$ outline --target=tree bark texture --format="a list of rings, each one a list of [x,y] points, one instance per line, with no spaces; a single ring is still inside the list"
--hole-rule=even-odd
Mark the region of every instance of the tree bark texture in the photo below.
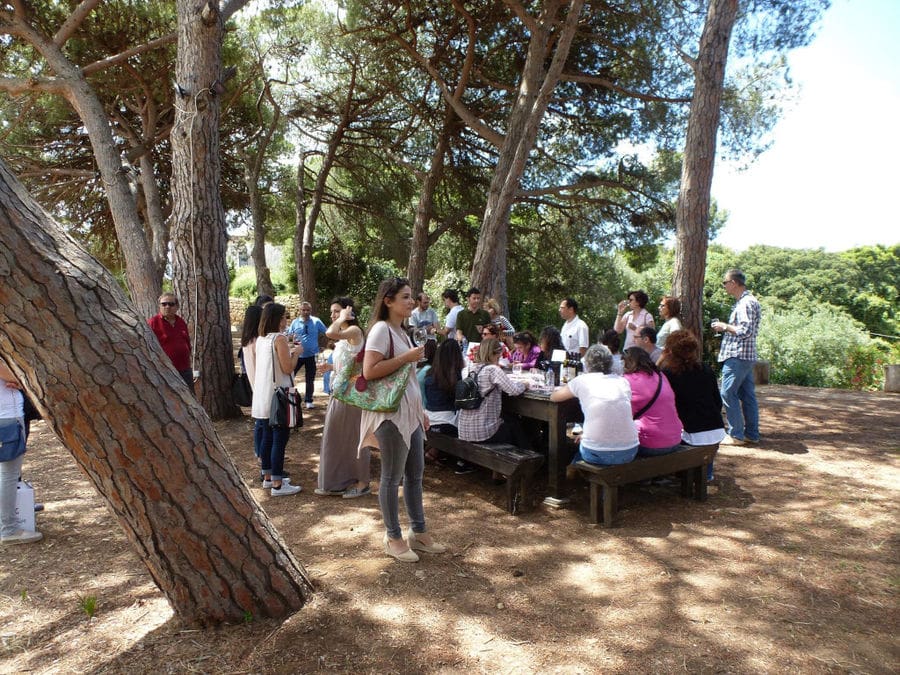
[[[700,338],[703,332],[702,317],[711,191],[725,70],[730,40],[739,4],[738,0],[710,0],[703,31],[700,40],[697,60],[694,64],[695,85],[689,114],[680,188],[676,208],[676,238],[673,291],[682,301],[682,323]]]
[[[179,617],[187,623],[203,625],[241,621],[248,615],[281,617],[302,607],[312,590],[311,582],[251,495],[220,441],[210,420],[174,370],[143,317],[137,315],[110,274],[81,248],[34,202],[4,164],[0,163],[0,355],[31,395],[50,426],[109,505],[137,553]]]
[[[107,113],[80,69],[66,57],[61,46],[27,22],[26,17],[17,12],[7,32],[25,41],[40,53],[54,73],[61,86],[59,90],[79,116],[89,137],[94,156],[106,190],[107,198],[119,243],[126,261],[126,280],[132,301],[142,316],[149,317],[156,313],[162,277],[161,269],[154,263],[147,237],[139,216],[135,197],[130,188],[119,150],[115,142]],[[77,24],[82,18],[72,16],[73,23]]]
[[[563,4],[557,0],[546,0],[531,35],[525,65],[494,174],[491,183],[473,263],[471,276],[472,284],[480,289],[483,295],[495,297],[506,308],[506,267],[507,245],[510,212],[529,156],[534,146],[542,118],[566,61],[582,10],[583,0],[570,0],[563,22],[558,18]]]
[[[199,5],[195,0],[177,0],[178,51],[175,81],[184,93],[176,96],[176,118],[171,134],[173,215],[172,244],[173,286],[192,339],[194,368],[202,374],[197,396],[213,420],[241,414],[230,395],[234,368],[228,295],[229,280],[226,262],[227,242],[225,216],[220,194],[221,172],[219,140],[219,95],[223,90],[220,80],[223,26],[216,1]]]

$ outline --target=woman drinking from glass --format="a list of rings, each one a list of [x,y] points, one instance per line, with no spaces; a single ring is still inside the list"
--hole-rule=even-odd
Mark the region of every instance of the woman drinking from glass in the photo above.
[[[415,550],[431,553],[443,553],[447,547],[436,542],[427,531],[422,497],[424,466],[424,433],[429,423],[424,411],[414,369],[409,369],[409,376],[395,385],[404,387],[403,397],[397,410],[393,413],[361,411],[360,445],[379,448],[381,456],[381,477],[379,491],[379,502],[386,531],[383,539],[384,553],[401,561],[416,562],[419,558]],[[374,303],[365,348],[363,375],[369,381],[391,376],[405,365],[419,361],[424,353],[424,346],[413,347],[404,327],[416,304],[408,280],[394,277],[381,282]],[[404,487],[404,499],[411,526],[404,541],[399,520],[399,486],[402,479]]]

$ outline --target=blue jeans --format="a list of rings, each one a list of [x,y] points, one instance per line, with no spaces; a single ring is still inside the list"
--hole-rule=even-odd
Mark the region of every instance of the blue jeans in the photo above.
[[[679,444],[674,446],[659,448],[650,448],[640,445],[637,454],[640,457],[649,457],[666,455],[676,451],[682,446]]]
[[[626,450],[612,451],[597,451],[586,448],[583,444],[579,444],[579,454],[578,452],[572,462],[577,461],[579,457],[590,464],[605,466],[623,464],[632,461],[635,457],[638,450],[638,446]]]
[[[255,451],[260,460],[261,476],[271,475],[272,481],[281,481],[283,475],[284,455],[290,431],[287,427],[270,427],[268,419],[255,419],[254,434],[254,445]]]
[[[399,486],[402,478],[405,505],[412,529],[418,534],[426,532],[423,501],[424,449],[424,433],[421,426],[412,434],[409,448],[405,445],[403,438],[393,421],[386,421],[381,423],[375,433],[379,443],[381,459],[381,475],[379,491],[379,503],[388,536],[392,539],[401,539],[402,535],[399,519],[399,505],[398,496]]]
[[[723,362],[721,394],[726,413],[727,427],[728,434],[735,439],[759,441],[759,417],[758,406],[755,394],[754,371],[754,362],[731,357]]]
[[[317,373],[316,355],[299,358],[294,371],[295,376],[301,368],[305,368],[305,393],[304,397],[306,403],[311,403],[313,399],[316,371]]]
[[[5,462],[0,462],[0,536],[9,536],[15,534],[19,529],[16,523],[16,508],[17,486],[24,458],[24,454]]]

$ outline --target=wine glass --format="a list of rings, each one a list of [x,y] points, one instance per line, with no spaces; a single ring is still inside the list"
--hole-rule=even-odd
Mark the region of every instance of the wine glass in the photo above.
[[[418,327],[413,330],[412,338],[415,344],[420,347],[425,345],[428,339],[428,332],[426,327]],[[424,357],[419,359],[420,364],[426,360]]]

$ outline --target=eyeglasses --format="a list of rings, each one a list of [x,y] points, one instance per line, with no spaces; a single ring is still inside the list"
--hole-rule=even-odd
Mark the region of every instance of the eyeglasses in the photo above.
[[[173,307],[177,306],[178,302],[159,302],[160,306],[167,307]]]

